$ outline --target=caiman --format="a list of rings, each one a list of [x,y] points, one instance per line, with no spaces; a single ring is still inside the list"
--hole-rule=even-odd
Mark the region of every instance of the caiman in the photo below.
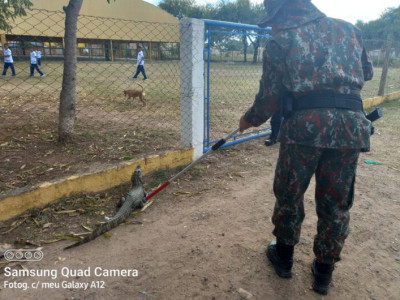
[[[143,208],[145,201],[144,199],[146,195],[142,183],[141,170],[141,166],[137,166],[131,177],[132,186],[127,195],[121,198],[117,206],[119,208],[116,214],[111,218],[106,218],[107,222],[101,225],[97,228],[90,234],[77,242],[71,245],[64,248],[64,250],[72,248],[83,244],[93,240],[99,236],[107,232],[116,227],[127,219],[133,210]]]

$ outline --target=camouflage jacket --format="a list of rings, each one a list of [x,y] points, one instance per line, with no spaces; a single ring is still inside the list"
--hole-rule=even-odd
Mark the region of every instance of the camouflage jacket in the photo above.
[[[295,1],[290,10],[286,10],[274,19],[276,33],[268,43],[263,54],[263,73],[260,83],[259,91],[252,106],[245,114],[245,119],[254,126],[258,126],[267,121],[274,111],[279,109],[282,96],[287,91],[302,95],[308,92],[329,90],[337,93],[352,94],[360,94],[364,81],[372,79],[373,70],[371,61],[364,46],[360,30],[351,24],[344,21],[327,17],[308,1]],[[330,108],[326,109],[319,108],[297,111],[282,124],[279,140],[282,143],[294,143],[316,147],[346,149],[355,149],[369,146],[370,127],[371,123],[365,118],[364,113],[341,109]]]

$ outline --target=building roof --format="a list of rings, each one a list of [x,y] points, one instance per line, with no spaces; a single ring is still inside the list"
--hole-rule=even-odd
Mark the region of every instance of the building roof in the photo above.
[[[106,0],[84,0],[80,11],[80,15],[78,21],[78,38],[144,41],[179,42],[179,20],[161,9],[149,3],[139,0],[111,0],[109,5]],[[12,31],[7,34],[33,36],[64,37],[65,15],[62,7],[68,5],[69,0],[59,0],[55,1],[43,0],[31,0],[33,6],[31,10],[27,10],[27,16],[15,18]]]
[[[127,20],[177,24],[179,23],[178,19],[165,11],[147,2],[140,0],[111,0],[109,5],[106,0],[84,0],[80,11],[80,15],[95,16],[106,18],[114,18]],[[31,0],[34,9],[43,9],[51,11],[63,11],[63,6],[67,6],[70,0],[59,0],[55,1],[43,0]]]

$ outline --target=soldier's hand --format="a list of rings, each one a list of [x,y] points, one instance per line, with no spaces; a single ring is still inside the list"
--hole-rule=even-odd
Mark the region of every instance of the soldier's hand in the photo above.
[[[246,120],[243,115],[240,119],[239,124],[239,128],[240,132],[242,132],[247,129],[253,126],[248,122]]]

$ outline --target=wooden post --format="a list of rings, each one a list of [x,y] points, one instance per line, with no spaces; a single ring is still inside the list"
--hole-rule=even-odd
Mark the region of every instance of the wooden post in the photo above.
[[[112,40],[110,40],[110,51],[111,61],[114,61],[113,45],[113,44]]]
[[[378,94],[378,96],[383,96],[385,92],[385,88],[386,82],[389,66],[390,56],[392,45],[392,40],[388,40],[386,44],[385,55],[383,64],[381,77],[379,89]]]
[[[152,44],[150,40],[149,45],[149,60],[151,63],[152,57]]]

